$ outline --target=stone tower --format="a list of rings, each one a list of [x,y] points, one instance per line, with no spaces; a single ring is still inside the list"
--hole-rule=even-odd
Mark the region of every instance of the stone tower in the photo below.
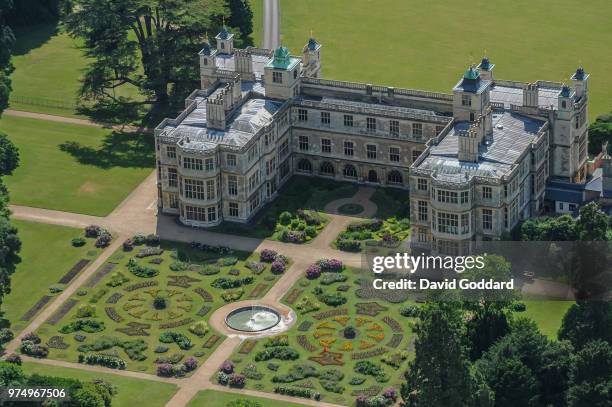
[[[318,78],[321,76],[321,63],[320,50],[322,46],[312,37],[308,41],[308,42],[303,48],[303,55],[302,59],[303,65],[303,74],[305,77]]]
[[[473,122],[483,120],[486,122],[483,127],[487,129],[492,129],[492,115],[490,107],[490,89],[492,85],[492,80],[481,77],[479,69],[472,66],[467,69],[462,78],[453,89],[453,115],[456,120]],[[490,72],[488,71],[487,77],[490,77]]]
[[[217,49],[220,54],[226,54],[230,55],[233,53],[234,45],[233,40],[235,35],[231,33],[227,30],[225,24],[222,29],[215,38],[217,42]]]

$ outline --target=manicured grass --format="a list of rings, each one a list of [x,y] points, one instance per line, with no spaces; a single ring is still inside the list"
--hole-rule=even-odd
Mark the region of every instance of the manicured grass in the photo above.
[[[116,407],[132,407],[138,405],[145,405],[148,407],[160,407],[165,406],[168,401],[177,391],[177,386],[172,384],[130,378],[111,374],[96,372],[92,372],[76,369],[45,365],[29,362],[24,362],[22,368],[27,375],[35,374],[53,376],[89,381],[96,379],[102,379],[114,385],[118,393],[113,398],[112,405]]]
[[[22,262],[18,264],[17,269],[11,280],[11,293],[3,299],[2,309],[5,318],[11,321],[11,329],[16,333],[20,332],[29,322],[21,321],[21,317],[36,304],[41,297],[50,294],[49,287],[53,285],[81,259],[89,259],[93,261],[102,250],[93,248],[93,239],[87,239],[87,245],[78,248],[71,246],[71,239],[83,235],[83,231],[79,229],[13,220],[14,225],[18,228],[19,236],[22,242],[22,248],[20,255]]]
[[[275,200],[270,203],[248,224],[242,224],[227,222],[211,230],[217,232],[235,234],[257,238],[278,240],[277,225],[279,215],[283,212],[287,211],[293,214],[299,209],[312,210],[321,212],[327,204],[335,200],[353,196],[357,192],[358,186],[354,184],[334,181],[329,179],[300,176],[294,176],[281,188]]]
[[[281,0],[281,43],[298,56],[312,31],[314,36],[322,45],[322,74],[324,78],[445,92],[449,93],[469,64],[479,61],[485,51],[496,66],[494,74],[498,78],[532,82],[539,79],[571,82],[568,78],[581,62],[591,75],[590,92],[590,118],[609,111],[612,107],[609,96],[612,91],[612,53],[604,51],[612,41],[609,17],[612,13],[612,2],[605,0],[592,0],[587,5],[573,0],[561,0],[554,2],[522,0],[492,3],[486,0],[476,0],[468,3],[449,0],[430,2],[414,0],[354,0],[348,8],[345,2],[324,0],[299,1]],[[256,18],[262,19],[261,2],[256,7]]]
[[[394,387],[398,390],[408,361],[412,356],[412,324],[415,319],[403,317],[399,312],[400,307],[415,303],[403,296],[403,302],[396,298],[391,303],[388,294],[383,291],[376,292],[361,288],[370,285],[366,280],[372,276],[354,269],[347,268],[341,274],[348,279],[327,285],[321,283],[324,278],[341,275],[336,273],[323,273],[317,280],[309,280],[304,277],[300,278],[283,299],[283,303],[293,308],[297,315],[296,323],[286,334],[288,338],[288,346],[299,353],[299,359],[285,361],[276,359],[256,361],[256,355],[266,349],[270,344],[267,338],[258,339],[254,348],[247,354],[241,353],[240,347],[232,357],[236,372],[243,372],[248,365],[254,365],[259,373],[263,374],[262,379],[247,378],[247,388],[271,392],[278,386],[293,388],[306,388],[321,393],[321,401],[344,405],[353,405],[356,396],[352,392],[370,390],[375,386],[381,393],[384,388]],[[312,366],[320,374],[330,370],[339,370],[345,376],[337,383],[345,389],[340,394],[323,389],[319,377],[311,377],[284,383],[272,381],[274,376],[282,376],[288,374],[291,368],[300,365]],[[405,350],[407,358],[396,369],[382,362],[380,354],[363,358],[353,358],[364,352],[370,352],[382,348],[387,349],[383,356],[389,356]],[[367,360],[379,366],[388,377],[387,381],[377,381],[374,377],[357,373],[353,370],[357,362]],[[319,287],[329,294],[337,293],[347,298],[347,302],[336,307],[325,305],[312,291]],[[339,363],[324,365],[308,358],[322,355],[326,346],[328,351],[341,355]],[[400,325],[401,335],[399,343],[389,344],[395,333],[383,318],[390,317]],[[319,304],[319,309],[307,312],[302,306],[306,298]],[[358,308],[358,304],[379,307],[373,315],[368,315]],[[344,336],[344,329],[349,326],[355,327],[357,333],[353,340]],[[339,315],[324,315],[319,313],[337,311],[347,309]],[[360,384],[349,384],[354,377],[365,380]],[[313,349],[308,349],[303,346],[304,337]],[[270,363],[278,365],[277,371],[269,367]],[[312,323],[309,327],[302,326],[306,322]]]
[[[78,114],[76,110],[77,95],[80,87],[80,79],[87,62],[80,47],[80,42],[70,37],[59,27],[54,24],[44,24],[21,29],[16,32],[17,43],[14,48],[12,61],[16,69],[12,76],[13,91],[11,95],[11,108],[16,109],[65,116],[74,116]],[[120,88],[117,95],[128,96],[136,96],[137,90],[128,86]]]
[[[404,218],[410,218],[409,191],[391,188],[378,188],[370,199],[373,202],[377,205],[377,211],[373,218],[386,219],[391,217],[395,217],[399,219]]]
[[[13,175],[5,179],[10,192],[12,204],[37,207],[102,216],[108,215],[151,171],[154,164],[153,138],[149,135],[116,132],[90,126],[84,126],[5,116],[0,121],[0,130],[7,133],[20,150],[20,165]]]
[[[557,301],[535,300],[525,300],[526,308],[527,306],[525,313],[517,313],[514,315],[519,316],[523,315],[532,319],[536,322],[542,333],[553,339],[557,339],[557,334],[564,316],[573,303],[572,301]]]
[[[269,407],[302,407],[303,404],[290,403],[285,401],[279,401],[272,399],[248,396],[239,394],[239,391],[232,393],[227,393],[219,391],[209,390],[205,390],[198,393],[186,407],[200,407],[204,406],[209,407],[225,407],[228,402],[239,399],[244,400],[244,399],[260,403],[262,406]]]
[[[50,346],[49,358],[77,362],[79,355],[88,355],[97,352],[93,350],[78,350],[80,345],[91,345],[104,339],[109,345],[96,351],[113,353],[127,363],[127,369],[156,374],[155,360],[160,357],[180,356],[174,365],[192,356],[201,364],[223,340],[222,335],[210,329],[199,336],[189,330],[198,321],[207,321],[214,311],[232,300],[223,298],[223,294],[238,291],[243,292],[232,301],[261,298],[280,277],[272,273],[270,265],[266,263],[258,275],[245,266],[248,261],[259,262],[258,253],[232,252],[221,254],[209,249],[197,249],[185,244],[173,242],[161,242],[161,253],[138,257],[142,250],[154,250],[147,246],[136,246],[130,253],[119,249],[96,273],[105,270],[105,275],[94,275],[69,301],[76,301],[73,307],[58,318],[56,323],[52,324],[53,316],[37,331],[46,345],[52,336],[69,346]],[[61,328],[76,320],[93,320],[103,322],[104,328],[97,332],[62,332]],[[161,343],[160,334],[169,332],[178,333],[187,336],[193,345],[181,348],[175,342]],[[142,340],[146,346],[140,353],[143,357],[131,358],[119,343]],[[213,281],[222,278],[233,280],[252,278],[239,288],[229,289],[212,285]],[[127,265],[133,258],[140,267],[159,273],[150,277],[141,277],[131,272]],[[86,305],[94,308],[94,315],[79,317],[77,313],[80,307]],[[131,323],[145,324],[140,331],[124,331]],[[165,298],[165,307],[155,306],[158,297]],[[162,352],[154,352],[158,346],[168,347]],[[83,334],[86,339],[74,337]]]

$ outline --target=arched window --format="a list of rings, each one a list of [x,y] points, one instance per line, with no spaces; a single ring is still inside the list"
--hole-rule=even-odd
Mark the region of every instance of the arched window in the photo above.
[[[368,174],[368,182],[378,183],[378,176],[376,171],[374,170],[370,170]]]
[[[357,172],[354,166],[349,164],[348,164],[344,167],[343,172],[344,177],[349,178],[357,178]]]
[[[334,175],[334,171],[335,172],[333,164],[327,161],[326,161],[322,163],[320,167],[320,171],[322,174],[329,175]]]
[[[387,180],[389,184],[401,184],[403,183],[403,179],[402,174],[398,171],[394,170],[389,172],[387,176]]]
[[[225,45],[222,41],[221,45],[221,49],[225,49]]]
[[[310,161],[306,159],[301,159],[298,163],[298,170],[304,172],[312,172],[312,165]]]

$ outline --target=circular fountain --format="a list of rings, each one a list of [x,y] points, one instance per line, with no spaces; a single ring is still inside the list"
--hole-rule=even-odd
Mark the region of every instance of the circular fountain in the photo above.
[[[275,310],[268,307],[255,305],[237,308],[228,313],[225,319],[225,324],[236,331],[249,332],[259,332],[271,329],[277,326],[281,321],[281,315]]]

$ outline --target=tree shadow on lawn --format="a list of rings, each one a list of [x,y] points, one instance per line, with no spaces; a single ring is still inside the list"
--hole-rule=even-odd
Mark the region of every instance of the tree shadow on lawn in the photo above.
[[[57,23],[53,23],[41,24],[33,26],[23,27],[18,27],[13,30],[16,38],[16,41],[11,52],[13,56],[20,56],[28,54],[31,50],[39,48],[49,41],[52,37],[57,36],[59,32]]]
[[[106,136],[100,147],[85,146],[76,141],[70,141],[60,144],[60,150],[67,153],[76,158],[80,164],[89,165],[93,165],[105,169],[109,169],[115,167],[140,168],[153,168],[155,163],[154,142],[153,135],[134,132],[113,131],[112,133]]]

